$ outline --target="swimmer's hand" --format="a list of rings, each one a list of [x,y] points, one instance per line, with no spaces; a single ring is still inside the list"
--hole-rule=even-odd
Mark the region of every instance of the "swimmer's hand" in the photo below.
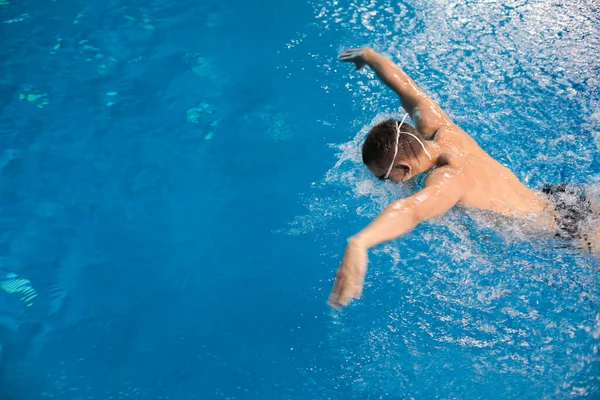
[[[339,60],[345,62],[351,62],[355,64],[356,70],[360,70],[366,65],[368,65],[370,56],[375,53],[372,49],[368,48],[360,48],[358,49],[350,49],[341,54]]]
[[[349,239],[342,261],[337,271],[334,286],[329,298],[328,303],[332,308],[339,309],[349,304],[351,300],[360,298],[367,268],[367,247],[355,239]]]

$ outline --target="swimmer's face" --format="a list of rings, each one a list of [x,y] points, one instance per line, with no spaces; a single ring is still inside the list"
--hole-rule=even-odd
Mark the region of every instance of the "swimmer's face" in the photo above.
[[[396,162],[393,167],[388,178],[386,179],[385,177],[388,171],[388,170],[381,167],[375,164],[370,164],[368,168],[375,176],[381,180],[386,180],[390,180],[396,183],[403,182],[411,178],[411,167],[406,163],[400,162]]]

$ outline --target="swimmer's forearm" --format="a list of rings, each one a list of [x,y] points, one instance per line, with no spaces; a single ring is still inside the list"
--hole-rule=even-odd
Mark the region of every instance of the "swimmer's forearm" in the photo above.
[[[366,227],[349,240],[368,249],[377,245],[397,238],[409,232],[417,226],[421,221],[417,214],[412,207],[407,207],[406,200],[404,199],[392,203],[376,218]]]
[[[396,64],[382,55],[370,50],[365,57],[367,63],[385,85],[397,93],[400,98],[402,105],[408,113],[412,113],[415,107],[422,101],[427,99],[426,94],[421,91],[413,80]]]

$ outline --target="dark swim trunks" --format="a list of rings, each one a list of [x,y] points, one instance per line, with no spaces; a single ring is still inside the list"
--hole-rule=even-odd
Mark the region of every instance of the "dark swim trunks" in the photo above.
[[[542,192],[548,195],[555,208],[557,213],[555,219],[558,226],[555,237],[565,240],[579,239],[584,241],[591,251],[591,244],[581,224],[588,219],[592,214],[591,204],[584,190],[570,185],[562,184],[554,184],[552,185],[547,185],[542,188]]]

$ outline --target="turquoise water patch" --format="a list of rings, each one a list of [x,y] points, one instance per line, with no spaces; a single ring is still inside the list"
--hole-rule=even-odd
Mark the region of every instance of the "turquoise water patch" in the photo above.
[[[124,15],[125,20],[126,20],[148,30],[154,30],[155,26],[152,19],[151,19],[147,10],[140,10],[140,15],[133,16],[131,15]]]
[[[206,102],[201,102],[201,103],[187,110],[186,115],[188,122],[196,124],[202,122],[208,118],[209,119],[217,112],[217,108]]]
[[[269,137],[276,140],[287,140],[293,137],[292,129],[287,121],[287,114],[277,111],[275,107],[266,105],[260,108],[255,112],[247,114],[244,118],[244,123],[254,128],[258,132],[264,132]]]
[[[225,85],[228,81],[226,75],[222,72],[222,68],[217,65],[215,61],[208,57],[196,54],[189,54],[186,58],[190,68],[195,75],[211,85]]]
[[[19,93],[19,99],[28,103],[32,104],[41,109],[50,103],[48,99],[46,94],[34,91],[27,93]]]
[[[117,65],[117,59],[113,55],[104,53],[100,48],[91,43],[89,39],[79,40],[76,46],[80,55],[84,57],[85,61],[94,64],[99,75],[107,75],[114,71]]]
[[[191,108],[186,111],[186,118],[189,123],[206,125],[206,130],[204,138],[208,140],[212,139],[214,135],[214,130],[220,122],[216,117],[217,112],[217,108],[206,102],[202,102],[196,106]]]

